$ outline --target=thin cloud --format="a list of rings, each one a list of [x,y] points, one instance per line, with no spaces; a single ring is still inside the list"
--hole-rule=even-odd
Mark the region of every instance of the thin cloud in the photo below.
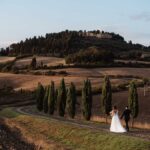
[[[142,12],[142,13],[130,16],[130,19],[133,20],[143,20],[147,22],[150,22],[150,12]]]

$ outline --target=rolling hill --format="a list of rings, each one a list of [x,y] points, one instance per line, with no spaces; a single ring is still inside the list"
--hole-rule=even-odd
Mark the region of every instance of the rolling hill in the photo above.
[[[118,34],[105,32],[103,31],[96,30],[92,31],[70,31],[66,30],[58,33],[54,33],[46,34],[43,38],[43,36],[36,37],[35,35],[33,38],[28,38],[24,41],[20,41],[19,43],[12,43],[9,48],[6,49],[8,54],[11,55],[17,55],[32,54],[47,55],[63,57],[68,55],[71,54],[79,52],[82,49],[86,50],[87,48],[92,47],[96,47],[100,50],[108,50],[112,52],[117,56],[121,53],[125,52],[129,53],[129,51],[134,52],[138,52],[150,50],[150,47],[147,47],[140,44],[134,44],[130,41],[131,42],[126,42],[123,37]]]

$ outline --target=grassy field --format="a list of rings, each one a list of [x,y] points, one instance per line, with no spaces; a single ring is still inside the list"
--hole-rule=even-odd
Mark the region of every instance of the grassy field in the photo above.
[[[16,90],[24,89],[27,90],[34,90],[37,86],[38,82],[40,82],[44,85],[48,85],[52,79],[58,87],[59,84],[61,79],[64,78],[66,82],[66,83],[68,87],[69,83],[73,81],[77,87],[77,89],[81,89],[83,85],[83,81],[87,78],[91,79],[93,89],[100,89],[102,85],[103,80],[103,76],[106,75],[115,76],[110,78],[112,79],[111,80],[112,86],[115,86],[129,82],[133,79],[135,79],[135,76],[143,78],[149,78],[150,76],[150,69],[148,68],[96,68],[92,69],[82,68],[68,68],[64,69],[57,69],[53,71],[65,71],[69,74],[67,76],[59,75],[52,76],[48,76],[40,75],[41,76],[33,75],[16,74],[6,73],[0,73],[0,88],[7,86],[13,87]],[[149,113],[150,115],[149,106],[150,108],[149,98],[150,94],[148,91],[146,96],[144,98],[143,93],[143,89],[141,89],[137,92],[139,92],[139,100],[140,106],[139,115],[137,119],[136,118],[136,123],[137,127],[142,127],[149,128],[150,126],[150,118]],[[124,108],[127,103],[128,97],[128,93],[127,91],[123,91],[118,93],[113,93],[113,105],[117,105],[121,114]],[[28,103],[30,103],[30,99],[26,96],[26,98],[16,95],[18,96],[11,96],[5,95],[7,96],[1,96],[0,99],[0,104],[7,102],[8,103],[19,103],[20,105],[19,100],[22,104],[23,101],[28,101]],[[60,58],[44,57],[37,57],[37,61],[39,65],[43,60],[43,63],[47,65],[51,65],[64,64],[64,59]],[[100,100],[100,93],[99,95],[95,95],[93,98],[93,112],[94,120],[98,121],[102,118],[99,118]],[[29,57],[18,60],[17,60],[15,65],[19,65],[21,66],[29,64],[31,61],[32,57]],[[11,59],[15,59],[10,57],[6,57],[4,58],[0,58],[0,62],[7,61],[11,58]],[[80,108],[80,106],[78,106],[78,110],[79,114],[81,113]],[[118,77],[120,76],[132,76],[130,77]],[[142,81],[139,78],[138,81]],[[79,99],[79,104],[80,102],[80,97]]]
[[[68,69],[64,69],[69,73],[69,75],[64,77],[65,80],[67,85],[72,81],[76,84],[77,88],[77,89],[81,89],[83,85],[83,81],[87,78],[91,79],[93,90],[94,88],[98,89],[102,86],[103,78],[100,76],[107,75],[113,75],[117,77],[115,78],[111,78],[112,87],[113,86],[131,81],[133,79],[131,78],[119,78],[116,76],[123,75],[129,75],[143,77],[149,77],[150,75],[150,69],[146,68],[107,68],[87,69],[74,68],[70,68]],[[6,85],[8,86],[12,86],[15,90],[25,89],[26,90],[34,90],[37,86],[38,82],[40,82],[44,85],[46,85],[50,84],[50,81],[53,80],[57,86],[59,85],[60,81],[63,77],[64,76],[49,76],[39,75],[41,76],[33,75],[14,74],[8,73],[0,73],[0,88]],[[149,113],[150,115],[149,109],[150,105],[149,100],[149,96],[150,92],[147,92],[148,95],[144,97],[143,94],[143,89],[142,89],[140,90],[139,91],[139,97],[140,107],[139,116],[137,119],[138,122],[140,122],[139,127],[144,126],[149,128],[150,120]],[[127,91],[123,92],[124,91],[117,93],[113,93],[113,105],[117,105],[120,111],[121,113],[127,104],[128,98],[128,93]],[[93,108],[93,113],[96,117],[95,118],[99,120],[98,115],[99,115],[100,103],[100,95],[97,95],[93,97],[93,103],[94,101]],[[0,101],[10,101],[12,102],[14,98],[12,96],[11,98],[7,97],[2,97],[1,96]],[[16,99],[19,101],[20,98],[20,101],[24,99],[20,97],[16,98],[15,96],[15,100]]]
[[[0,59],[0,63],[5,63],[11,61],[12,61],[16,58],[14,57],[7,57],[1,56]]]
[[[9,118],[14,118],[20,115],[20,114],[12,110],[12,108],[5,108],[7,109],[2,109],[4,110],[0,111],[0,117]]]
[[[39,81],[45,85],[49,84],[51,80],[55,81],[55,82],[57,86],[60,81],[63,77],[64,77],[67,83],[67,84],[73,81],[80,88],[81,86],[82,88],[83,80],[87,78],[91,79],[93,87],[101,87],[103,79],[102,76],[106,75],[115,76],[117,77],[111,79],[112,84],[115,85],[126,83],[135,78],[135,76],[143,78],[149,78],[150,76],[150,69],[148,68],[98,68],[90,69],[82,68],[67,68],[63,69],[58,69],[54,71],[65,71],[69,74],[67,76],[59,75],[52,76],[48,76],[40,75],[42,76],[30,75],[18,74],[4,73],[0,73],[0,88],[5,85],[11,86],[15,89],[17,90],[22,88],[23,89],[33,90],[37,85]],[[36,56],[38,65],[42,62],[46,65],[51,66],[61,64],[65,64],[65,60],[62,58],[50,57],[46,57]],[[16,67],[17,66],[24,66],[29,65],[32,59],[32,57],[28,57],[26,58],[20,59],[15,62]],[[8,61],[9,57],[5,57],[5,60],[4,58],[0,59],[0,62],[6,60],[4,61]],[[132,77],[128,77],[120,78],[117,76],[130,76]]]
[[[5,85],[13,87],[16,90],[23,89],[28,90],[32,90],[36,88],[38,83],[39,82],[40,82],[44,85],[48,85],[52,79],[56,84],[56,86],[58,86],[60,82],[61,79],[64,78],[66,82],[67,85],[71,83],[69,82],[74,82],[77,87],[80,88],[83,86],[83,82],[87,77],[85,76],[49,76],[39,75],[41,76],[34,75],[30,75],[16,74],[4,73],[0,73],[0,88],[1,88]],[[103,80],[102,76],[101,78],[90,77],[90,75],[88,78],[91,80],[93,88],[94,87],[101,87],[102,85]],[[128,78],[124,79],[119,79],[115,78],[117,79],[111,79],[112,86],[113,85],[117,85],[123,83],[121,84],[131,81]]]
[[[72,125],[69,125],[55,121],[42,119],[29,116],[26,116],[18,114],[13,112],[13,109],[6,109],[1,112],[0,111],[0,116],[7,117],[10,119],[6,119],[6,124],[7,124],[12,127],[18,127],[21,132],[23,136],[32,142],[34,141],[37,146],[39,144],[40,147],[44,149],[49,149],[53,150],[58,149],[67,149],[88,150],[101,150],[99,149],[108,150],[114,150],[112,149],[119,150],[149,150],[150,148],[150,142],[137,138],[126,136],[122,134],[115,134],[102,131],[95,131],[90,129],[80,128],[76,126]]]
[[[52,66],[58,65],[61,64],[65,65],[65,60],[63,58],[51,57],[36,56],[37,64],[37,65],[41,65],[41,62],[43,62],[43,65]],[[29,57],[21,59],[20,59],[15,62],[15,66],[18,67],[22,67],[28,65],[30,65],[31,62],[33,57]]]
[[[149,78],[150,76],[150,68],[129,68],[125,67],[127,68],[120,67],[122,68],[117,67],[114,67],[110,68],[95,68],[91,69],[87,68],[89,69],[83,68],[70,68],[60,69],[57,71],[67,71],[70,75],[75,76],[89,76],[98,77],[104,75],[115,75],[113,76],[122,75],[122,76],[129,75],[142,77]]]

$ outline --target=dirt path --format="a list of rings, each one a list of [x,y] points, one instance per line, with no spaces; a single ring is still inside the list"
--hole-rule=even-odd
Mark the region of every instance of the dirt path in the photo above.
[[[31,116],[38,117],[43,119],[50,120],[55,122],[58,121],[56,122],[61,122],[67,124],[73,125],[78,127],[92,129],[92,130],[101,131],[110,132],[109,129],[109,127],[110,125],[102,123],[87,122],[87,121],[80,120],[76,120],[68,119],[60,117],[54,116],[49,117],[44,114],[34,112],[30,111],[29,110],[28,106],[26,107],[22,107],[14,108],[15,110],[16,111],[23,114]],[[135,129],[131,129],[130,132],[126,133],[124,133],[125,136],[129,136],[141,138],[145,140],[150,141],[150,130]],[[115,133],[118,134],[120,133]]]

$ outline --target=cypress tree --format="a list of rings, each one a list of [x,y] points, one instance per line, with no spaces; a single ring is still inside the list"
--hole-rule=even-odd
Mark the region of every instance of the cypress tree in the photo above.
[[[145,78],[143,79],[144,87],[144,96],[146,96],[146,89],[149,82],[149,79]]]
[[[58,90],[57,102],[58,104],[58,110],[59,116],[62,116],[63,117],[65,113],[66,101],[66,88],[64,79],[62,79],[60,85],[60,86]]]
[[[48,111],[50,115],[51,113],[51,116],[54,112],[55,108],[55,86],[53,81],[51,81],[51,84],[49,89],[48,102]]]
[[[48,111],[48,102],[49,90],[50,86],[47,86],[45,90],[45,93],[43,103],[43,107],[44,113],[47,113]]]
[[[56,89],[55,92],[55,110],[57,110],[57,105],[58,93],[58,89]]]
[[[44,88],[41,83],[38,83],[38,86],[36,92],[36,96],[37,108],[40,112],[41,111],[43,110],[43,106],[44,92]]]
[[[37,65],[36,57],[33,57],[30,65],[31,69],[34,69],[32,70],[36,69]]]
[[[102,89],[102,110],[104,114],[105,112],[106,116],[106,123],[107,121],[107,117],[109,114],[112,108],[112,96],[111,83],[108,76],[106,76],[105,75],[103,84]]]
[[[66,108],[67,106],[67,111],[70,118],[74,118],[75,117],[76,107],[76,89],[74,83],[71,82],[70,86],[67,92],[67,104]]]
[[[90,80],[86,79],[88,80],[84,81],[84,86],[82,90],[82,108],[83,116],[86,120],[90,120],[91,116],[92,104],[92,91],[91,84]]]
[[[137,88],[135,83],[134,82],[133,80],[130,84],[129,89],[129,95],[128,100],[129,108],[130,108],[133,119],[132,121],[132,125],[133,127],[134,120],[138,115],[139,110],[138,97]]]

